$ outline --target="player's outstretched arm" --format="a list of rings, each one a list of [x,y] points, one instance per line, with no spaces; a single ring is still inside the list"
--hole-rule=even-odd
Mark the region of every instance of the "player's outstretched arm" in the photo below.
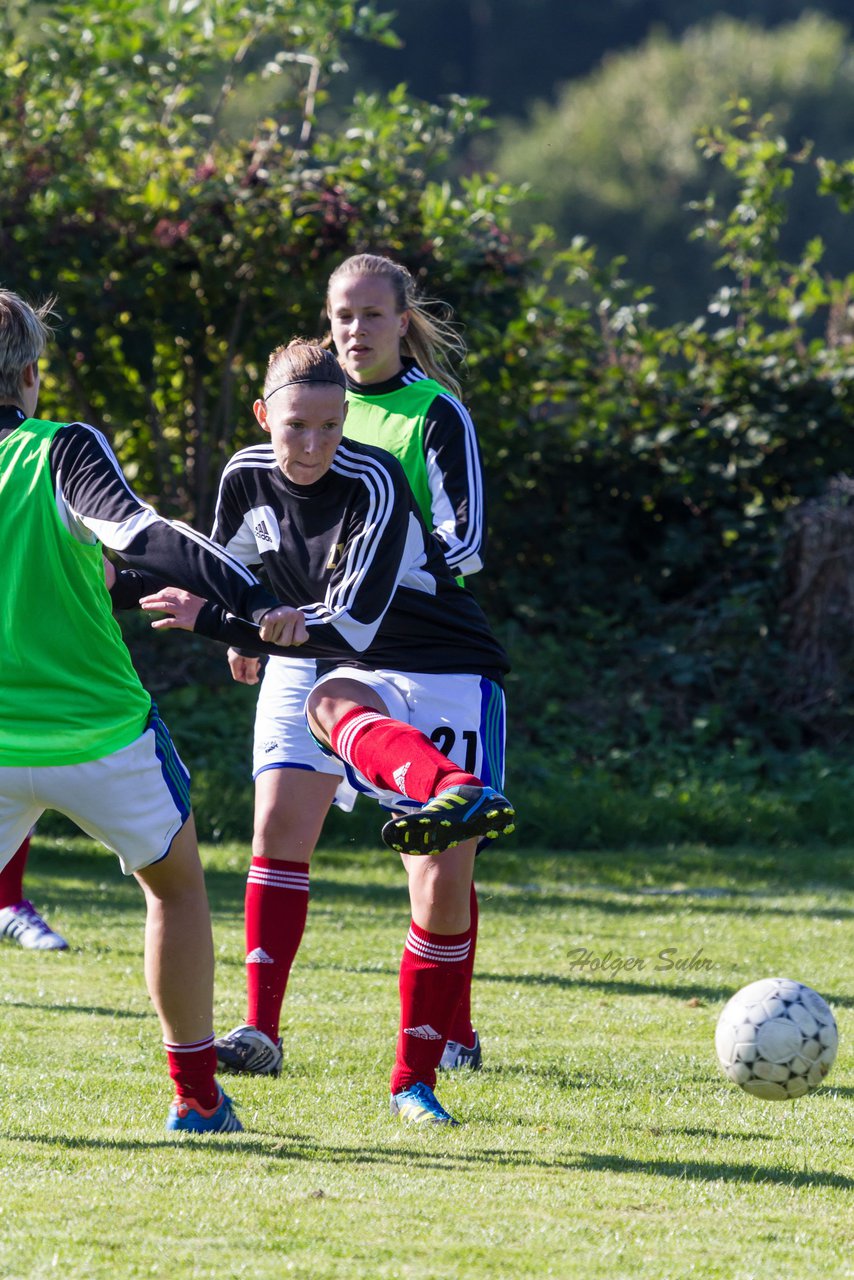
[[[257,624],[265,614],[280,604],[243,564],[207,538],[184,525],[165,520],[152,507],[141,501],[129,486],[105,437],[90,425],[75,423],[58,431],[51,446],[51,473],[56,487],[58,508],[71,531],[87,529],[130,564],[150,571],[162,581],[176,581],[189,590],[221,602],[230,611]]]
[[[169,587],[140,599],[140,607],[147,612],[158,612],[168,615],[152,621],[152,627],[158,630],[181,629],[194,631],[199,615],[207,602],[202,598],[176,587]],[[282,605],[268,611],[258,622],[258,636],[263,642],[281,647],[300,646],[308,640],[304,617],[300,610]]]

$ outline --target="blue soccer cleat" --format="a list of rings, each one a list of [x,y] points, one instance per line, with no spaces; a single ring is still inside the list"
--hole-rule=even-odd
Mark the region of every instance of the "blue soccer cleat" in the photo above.
[[[382,829],[382,838],[388,846],[398,852],[421,855],[437,854],[464,841],[474,838],[494,839],[515,830],[515,810],[511,802],[492,787],[467,784],[446,788],[420,809],[391,819]]]
[[[218,1096],[216,1105],[210,1109],[205,1109],[193,1098],[176,1098],[170,1108],[166,1123],[166,1131],[177,1131],[197,1134],[206,1133],[226,1133],[241,1132],[243,1128],[234,1111],[231,1100],[218,1085]]]
[[[431,1088],[424,1083],[418,1082],[406,1089],[391,1095],[390,1108],[392,1116],[399,1116],[404,1120],[418,1124],[446,1125],[459,1127],[459,1123],[441,1106]]]

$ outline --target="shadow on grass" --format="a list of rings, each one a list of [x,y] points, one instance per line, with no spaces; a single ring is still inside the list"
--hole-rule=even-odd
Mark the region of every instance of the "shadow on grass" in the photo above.
[[[603,886],[596,897],[567,885],[564,892],[542,892],[534,886],[527,892],[516,888],[502,894],[502,886],[490,886],[489,881],[478,881],[479,898],[485,910],[490,908],[511,916],[552,909],[589,911],[603,915],[664,914],[698,916],[735,915],[749,917],[779,916],[784,918],[804,915],[804,905],[790,907],[779,900],[792,893],[829,892],[830,886],[804,886],[796,890],[766,891],[776,899],[767,902],[764,890],[682,890],[650,892],[641,888]],[[841,920],[854,918],[854,908],[840,907],[810,907],[811,918]],[[346,896],[348,887],[336,886],[336,891]]]
[[[730,1162],[718,1162],[645,1160],[583,1152],[569,1164],[575,1167],[590,1171],[635,1174],[675,1178],[687,1181],[770,1183],[796,1188],[821,1186],[849,1190],[854,1188],[854,1180],[846,1175],[820,1171],[796,1170],[757,1164],[738,1164]]]
[[[775,893],[775,901],[756,901],[756,892],[736,890],[711,893],[684,891],[649,894],[640,889],[604,886],[593,895],[570,886],[562,890],[544,891],[537,886],[521,887],[493,884],[487,879],[477,879],[478,894],[484,913],[517,917],[545,911],[583,911],[608,916],[658,915],[697,916],[735,915],[749,917],[797,917],[803,915],[804,906],[789,906],[780,901],[786,892]],[[377,909],[406,910],[408,903],[405,878],[401,868],[392,866],[386,883],[344,883],[326,878],[315,870],[311,876],[312,903],[318,907],[348,906],[362,904]],[[205,872],[211,908],[216,912],[242,905],[245,883],[244,873],[213,870]],[[819,919],[854,919],[854,908],[840,907],[811,907],[810,916]]]
[[[475,983],[490,983],[550,987],[580,991],[593,990],[612,995],[664,996],[686,1002],[696,999],[710,1005],[728,1001],[739,982],[731,982],[724,985],[711,985],[698,983],[674,984],[664,980],[660,982],[634,982],[622,979],[608,979],[579,978],[553,974],[498,974],[475,972]],[[854,1008],[854,995],[840,995],[824,992],[824,998],[832,1008]]]
[[[525,1148],[509,1150],[485,1148],[475,1153],[453,1150],[454,1130],[431,1130],[431,1139],[449,1143],[440,1150],[431,1149],[421,1141],[388,1145],[377,1142],[369,1146],[319,1143],[296,1135],[269,1135],[268,1139],[247,1134],[200,1138],[185,1135],[149,1140],[70,1137],[39,1135],[9,1135],[6,1140],[67,1150],[114,1150],[118,1151],[193,1150],[243,1160],[249,1154],[285,1161],[301,1161],[333,1164],[411,1166],[414,1156],[420,1169],[459,1170],[498,1166],[643,1175],[679,1179],[683,1181],[769,1183],[795,1188],[828,1187],[850,1190],[854,1187],[854,1178],[824,1171],[792,1170],[778,1166],[720,1161],[647,1160],[583,1151],[568,1157],[544,1158]]]
[[[102,1138],[38,1134],[5,1134],[3,1140],[70,1151],[78,1150],[119,1151],[193,1150],[212,1155],[244,1159],[248,1154],[276,1160],[315,1162],[330,1164],[410,1166],[415,1158],[420,1169],[469,1169],[479,1166],[538,1167],[551,1170],[566,1167],[565,1162],[542,1159],[529,1151],[498,1149],[482,1149],[475,1153],[460,1152],[450,1145],[459,1131],[433,1127],[427,1141],[449,1143],[431,1150],[423,1141],[425,1130],[414,1130],[410,1140],[392,1144],[374,1143],[370,1145],[324,1144],[297,1134],[242,1134],[196,1136],[188,1134],[166,1135],[156,1139]]]
[[[713,986],[700,984],[680,985],[661,983],[645,983],[606,978],[599,980],[549,973],[503,974],[475,971],[475,985],[488,984],[526,986],[583,992],[594,991],[611,995],[653,995],[670,997],[685,1002],[696,999],[713,1005],[726,1000],[733,994],[733,983],[723,986]],[[329,964],[314,961],[304,963],[303,972],[327,972],[380,975],[397,978],[399,968],[389,965],[378,965],[367,962],[360,964]],[[843,1004],[845,1000],[836,1000],[831,1003]]]
[[[14,1008],[64,1013],[80,1014],[121,1019],[138,1019],[145,1020],[151,1018],[151,1011],[141,1012],[124,1009],[95,1006],[86,1006],[78,1004],[59,1004],[47,1002],[31,1002],[4,998],[0,1003],[0,1007],[5,1009]]]
[[[505,974],[475,971],[475,986],[491,984],[564,990],[582,993],[594,991],[604,995],[629,996],[658,996],[677,1000],[687,1005],[692,1001],[700,1001],[700,1007],[726,1003],[736,990],[740,980],[734,980],[722,985],[695,983],[641,982],[607,977],[599,979],[577,977],[546,972],[541,973]],[[383,975],[393,979],[398,976],[398,967],[369,961],[354,964],[330,963],[313,960],[303,962],[303,973],[329,973]],[[854,1007],[854,996],[823,993],[830,1007],[845,1008]],[[219,957],[217,963],[222,966],[233,964],[242,968],[242,959],[229,960]]]
[[[699,983],[675,984],[632,981],[614,978],[592,979],[553,974],[494,974],[477,972],[474,982],[530,986],[554,987],[578,992],[595,991],[611,995],[664,996],[686,1002],[692,999],[698,999],[710,1003],[716,1003],[729,998],[733,991],[732,985],[711,985]]]
[[[735,1132],[692,1126],[667,1127],[649,1126],[646,1131],[654,1136],[660,1136],[665,1133],[669,1135],[682,1135],[695,1138],[705,1138],[715,1141],[775,1141],[775,1135],[756,1131]]]

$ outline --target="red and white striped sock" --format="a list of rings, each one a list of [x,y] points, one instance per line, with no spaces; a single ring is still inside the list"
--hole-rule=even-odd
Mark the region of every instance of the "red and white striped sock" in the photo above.
[[[245,921],[247,996],[247,1023],[259,1029],[274,1041],[278,1039],[281,1010],[292,965],[304,933],[309,903],[309,863],[253,856],[248,874],[245,896]]]
[[[411,799],[424,803],[449,786],[469,784],[480,786],[481,781],[451,761],[419,730],[413,726],[383,715],[369,707],[362,706],[351,709],[339,720],[331,734],[331,746],[336,755],[351,765],[372,783],[385,790],[395,791]]]
[[[28,836],[0,873],[0,909],[11,906],[17,906],[23,899],[23,880],[30,843]]]
[[[177,1097],[194,1098],[204,1109],[211,1109],[217,1104],[218,1088],[215,1078],[216,1056],[213,1033],[202,1040],[188,1044],[163,1042],[167,1053],[169,1074],[175,1085]]]
[[[399,980],[401,1015],[395,1064],[391,1078],[392,1094],[420,1081],[432,1087],[435,1083],[437,1067],[448,1036],[448,1029],[463,990],[471,942],[470,928],[458,935],[441,935],[428,932],[411,922],[401,962]]]
[[[471,988],[475,957],[479,917],[478,900],[475,885],[471,885],[470,905],[471,927],[470,931],[471,943],[466,965],[466,975],[462,994],[450,1024],[447,1038],[470,1048],[474,1047],[475,1034],[472,1023],[471,1008]]]

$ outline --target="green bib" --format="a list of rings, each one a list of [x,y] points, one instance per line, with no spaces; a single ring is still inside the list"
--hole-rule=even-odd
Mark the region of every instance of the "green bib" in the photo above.
[[[428,530],[433,527],[432,503],[423,444],[424,428],[428,409],[437,396],[448,393],[441,385],[428,377],[386,394],[371,396],[347,390],[348,412],[344,427],[344,434],[355,441],[380,447],[392,454],[401,462]]]
[[[112,611],[104,576],[100,543],[82,544],[64,526],[57,508],[50,472],[49,453],[54,434],[66,424],[27,419],[0,444],[0,545],[4,561],[0,576],[0,766],[37,766],[71,764],[94,760],[127,746],[143,732],[152,702],[140,682]]]

